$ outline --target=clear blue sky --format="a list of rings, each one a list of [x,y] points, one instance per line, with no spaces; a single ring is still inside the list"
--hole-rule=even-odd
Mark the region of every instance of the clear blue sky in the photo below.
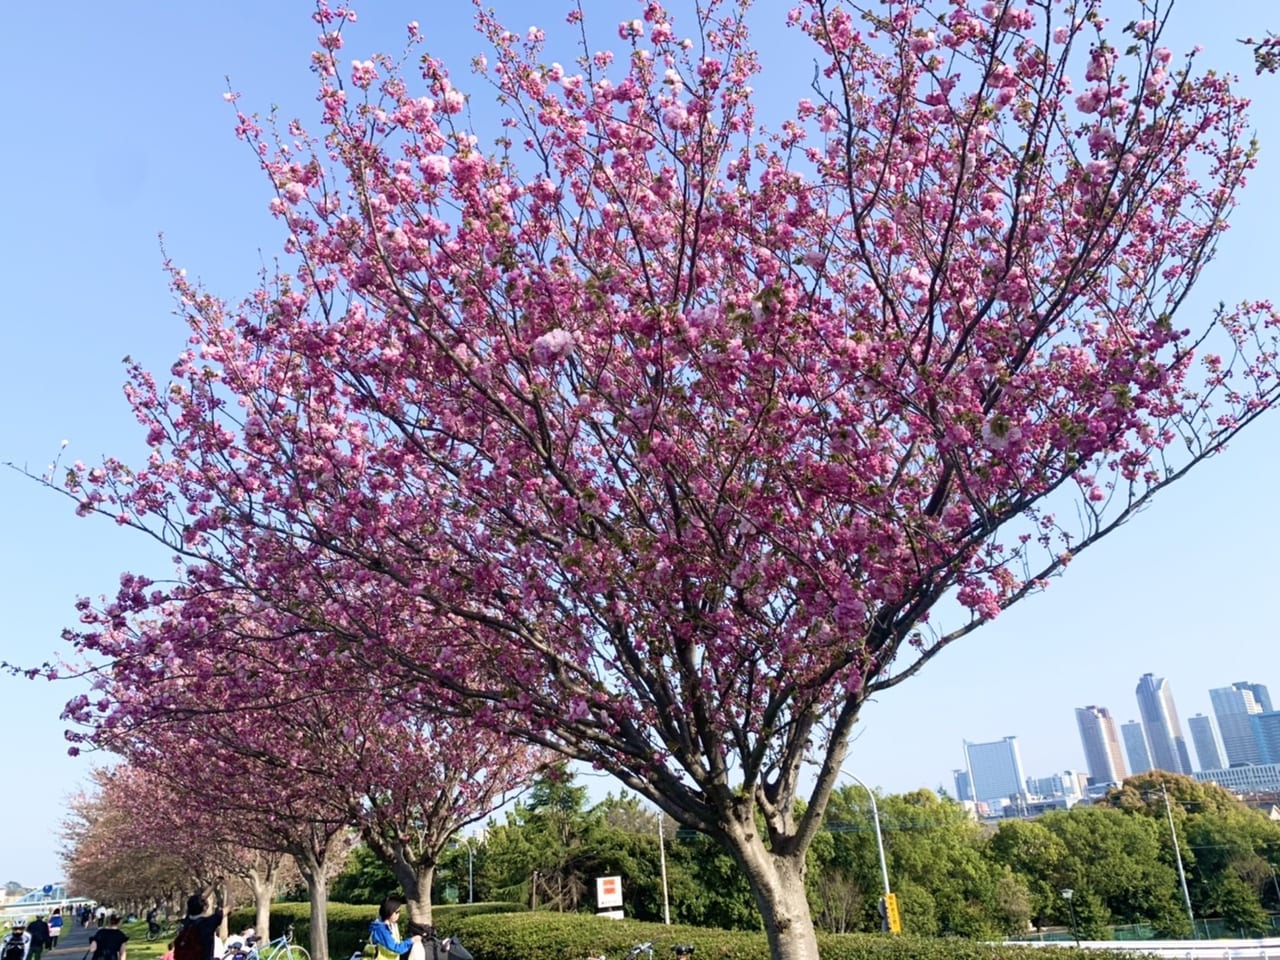
[[[108,7],[76,0],[59,4],[20,4],[7,11],[0,47],[10,80],[0,163],[6,188],[0,258],[5,295],[0,322],[0,458],[42,468],[68,439],[67,456],[90,462],[107,453],[135,457],[142,437],[121,396],[122,357],[132,354],[162,372],[183,345],[184,328],[173,315],[156,236],[163,230],[171,256],[231,300],[250,289],[262,257],[270,257],[281,236],[266,211],[268,190],[246,148],[231,135],[232,117],[221,97],[228,74],[250,108],[313,118],[313,79],[306,65],[315,32],[306,0],[188,4],[147,0]],[[1079,558],[1063,580],[944,654],[921,675],[867,707],[847,770],[892,792],[946,783],[962,759],[960,741],[1018,735],[1028,775],[1084,766],[1072,708],[1090,703],[1108,706],[1121,722],[1137,716],[1133,688],[1144,671],[1170,678],[1183,719],[1209,709],[1207,688],[1247,679],[1280,688],[1280,583],[1275,552],[1280,532],[1275,506],[1280,418],[1273,417],[1107,542]],[[163,576],[168,565],[137,536],[73,515],[68,503],[7,471],[0,478],[0,607],[4,613],[0,659],[38,663],[60,652],[59,631],[74,622],[74,597],[111,591],[122,568]],[[1187,320],[1221,300],[1280,295],[1273,230],[1280,183],[1280,77],[1254,79],[1249,54],[1234,38],[1280,28],[1280,10],[1266,0],[1183,1],[1175,12],[1175,49],[1202,43],[1209,61],[1239,72],[1251,95],[1264,157],[1214,265],[1203,279]],[[59,828],[67,796],[85,779],[89,760],[66,758],[59,713],[72,687],[0,678],[0,731],[12,777],[0,796],[0,878],[37,886],[59,878]],[[482,101],[488,94],[465,67],[482,44],[468,32],[470,4],[381,0],[367,5],[343,55],[400,51],[406,21],[420,20],[433,52],[447,56],[458,84]],[[757,88],[772,97],[766,112],[806,94],[811,62],[787,63],[775,54]],[[514,29],[559,23],[568,0],[496,3]],[[603,46],[614,43],[613,24],[640,9],[626,0],[593,0],[588,5]],[[1107,9],[1121,23],[1136,15],[1137,3],[1112,0]],[[477,102],[480,132],[491,131]],[[567,50],[547,56],[569,62]]]

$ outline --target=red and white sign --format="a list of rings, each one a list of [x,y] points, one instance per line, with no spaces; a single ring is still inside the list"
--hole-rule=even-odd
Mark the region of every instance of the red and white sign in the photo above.
[[[596,878],[597,896],[597,909],[603,909],[623,906],[621,877],[617,876]]]

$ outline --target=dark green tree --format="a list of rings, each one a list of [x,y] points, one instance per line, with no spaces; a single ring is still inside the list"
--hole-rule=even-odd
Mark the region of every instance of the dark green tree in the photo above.
[[[364,904],[377,904],[391,894],[400,892],[400,884],[388,866],[366,846],[360,844],[352,849],[341,871],[329,885],[330,900],[341,903]]]
[[[1271,927],[1264,906],[1272,874],[1266,855],[1280,848],[1280,826],[1215,784],[1157,771],[1130,778],[1107,796],[1108,804],[1162,825],[1166,861],[1173,862],[1173,842],[1168,825],[1172,818],[1187,875],[1193,910],[1197,917],[1223,919],[1230,931],[1261,932]]]
[[[1069,872],[1064,866],[1068,854],[1063,840],[1040,821],[1014,820],[1002,822],[988,841],[988,854],[1023,880],[1029,895],[1029,913],[1038,930],[1053,922],[1059,911],[1062,885]]]
[[[879,798],[880,814],[892,889],[898,897],[904,928],[913,934],[934,935],[946,933],[978,938],[996,938],[1026,930],[1031,902],[1021,878],[986,856],[983,829],[961,805],[925,789],[904,795]],[[883,886],[870,807],[865,790],[849,786],[834,792],[825,822],[829,837],[815,842],[811,858],[810,897],[816,918],[830,929],[880,930],[879,904]]]
[[[1073,888],[1078,924],[1151,923],[1162,936],[1184,936],[1190,933],[1189,922],[1181,905],[1177,875],[1172,862],[1167,824],[1105,806],[1078,806],[1069,811],[1055,811],[1043,817],[1040,822],[1063,842],[1066,853],[1056,872],[1045,877],[1056,889]],[[1070,920],[1066,902],[1059,897],[1055,920],[1065,926]],[[1090,898],[1097,898],[1099,909],[1090,913]]]

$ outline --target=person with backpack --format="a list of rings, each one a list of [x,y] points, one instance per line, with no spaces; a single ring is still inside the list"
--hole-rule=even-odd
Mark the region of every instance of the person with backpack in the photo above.
[[[209,906],[205,898],[198,893],[188,898],[187,915],[182,922],[174,941],[173,952],[173,960],[214,960],[216,936],[223,919],[223,912],[220,907],[209,914]]]
[[[88,956],[89,960],[126,960],[126,943],[129,937],[119,929],[120,919],[117,914],[112,913],[104,918],[105,926],[100,925],[90,939]]]
[[[3,946],[0,950],[0,960],[25,960],[31,941],[30,935],[26,932],[25,920],[19,919],[14,921],[11,931],[3,942]]]

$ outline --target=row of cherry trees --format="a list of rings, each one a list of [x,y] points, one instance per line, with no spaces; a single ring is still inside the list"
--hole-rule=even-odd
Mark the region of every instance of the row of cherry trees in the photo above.
[[[263,929],[282,857],[294,863],[310,894],[312,955],[328,957],[325,915],[328,881],[358,836],[391,867],[417,921],[431,921],[430,880],[440,854],[459,829],[488,815],[522,789],[544,760],[540,751],[473,725],[413,708],[421,690],[387,681],[353,663],[335,665],[324,637],[269,609],[211,593],[199,597],[192,591],[153,618],[120,619],[88,646],[110,666],[99,670],[93,702],[84,695],[68,704],[66,716],[82,727],[73,737],[126,759],[128,766],[114,775],[148,787],[151,842],[170,848],[184,862],[205,864],[199,855],[206,845],[243,852],[251,868],[234,872],[250,883]],[[209,884],[220,876],[217,858],[192,876]]]
[[[272,896],[280,886],[294,884],[300,879],[288,858],[240,832],[211,805],[177,791],[169,777],[157,777],[125,764],[94,770],[91,787],[72,798],[63,827],[64,845],[62,853],[67,879],[75,890],[138,914],[158,903],[171,910],[184,909],[186,897],[194,888],[218,897],[225,904],[246,896],[254,899],[259,927],[266,930]]]
[[[994,0],[857,7],[802,0],[789,12],[710,0],[679,21],[657,2],[638,2],[604,50],[579,8],[580,58],[556,63],[539,28],[515,35],[482,10],[476,21],[493,54],[475,66],[506,114],[492,149],[464,125],[465,96],[412,24],[406,61],[343,54],[353,12],[317,7],[320,132],[239,111],[236,124],[275,189],[270,209],[287,230],[280,268],[237,306],[171,273],[191,342],[164,382],[133,366],[127,394],[153,453],[145,463],[73,467],[64,488],[81,509],[148,532],[179,557],[173,585],[128,575],[113,601],[86,606],[76,642],[93,662],[112,664],[105,686],[69,711],[93,741],[230,804],[294,854],[319,897],[328,838],[351,821],[419,887],[443,828],[406,841],[404,824],[486,809],[530,762],[504,758],[517,740],[596,765],[728,850],[749,881],[777,960],[816,959],[804,866],[864,701],[910,678],[941,650],[1037,590],[1277,402],[1275,316],[1266,301],[1222,309],[1192,329],[1174,319],[1209,260],[1254,158],[1244,106],[1226,79],[1162,44],[1169,3],[1144,2],[1139,19],[1106,19],[1097,0]],[[779,125],[758,118],[755,88],[783,89],[798,73],[764,77],[748,24],[775,16],[810,41],[820,69]],[[308,826],[299,837],[276,818],[297,812]]]

